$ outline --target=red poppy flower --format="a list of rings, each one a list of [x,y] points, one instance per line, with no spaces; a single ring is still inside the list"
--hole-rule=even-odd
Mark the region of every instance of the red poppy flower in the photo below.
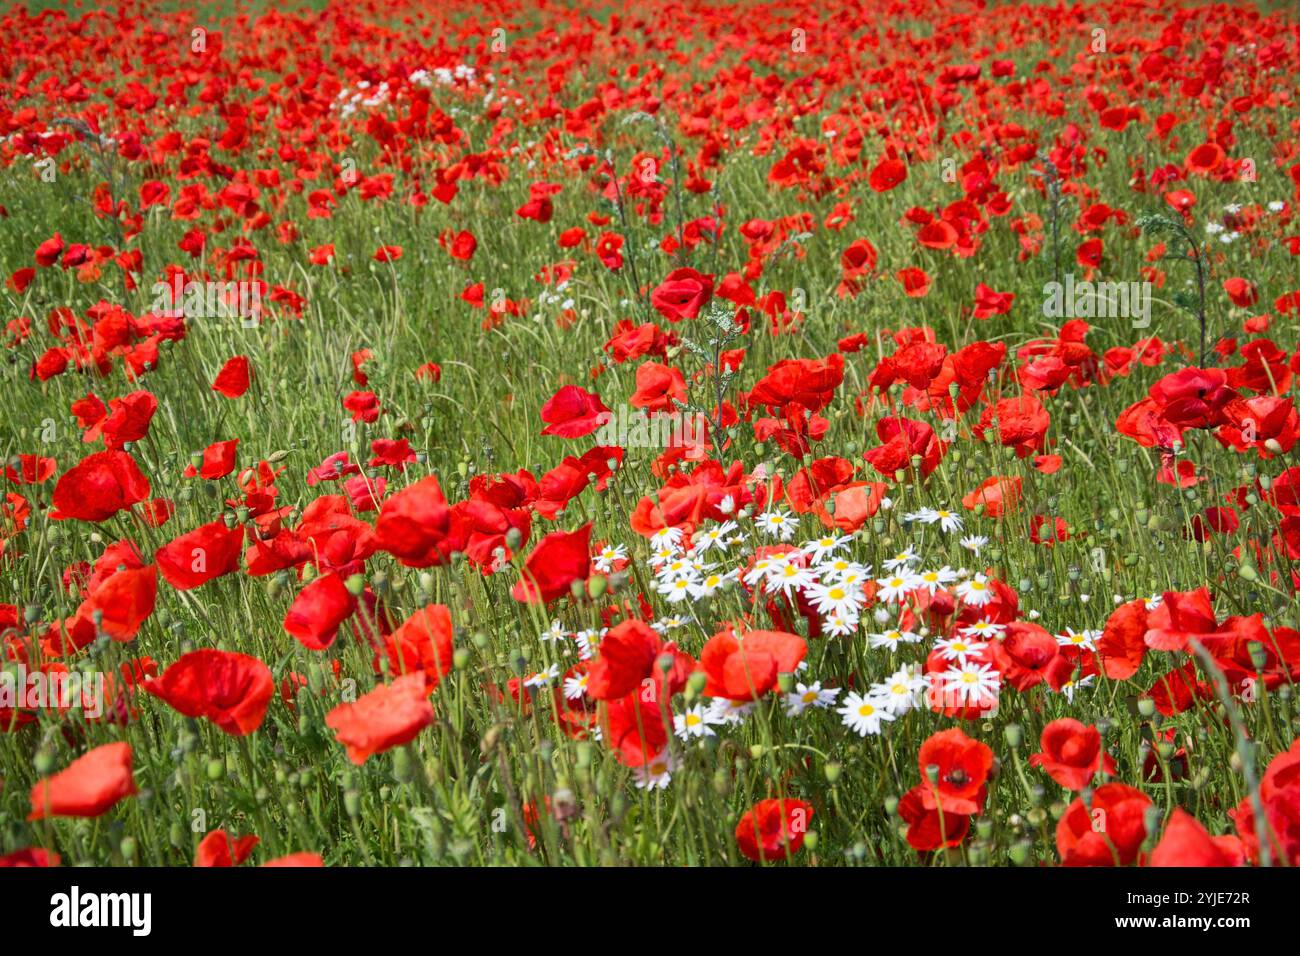
[[[201,477],[207,480],[215,480],[227,476],[234,470],[236,463],[236,451],[239,440],[234,439],[211,444],[203,451],[201,466],[197,468],[192,464],[187,467],[183,473],[185,478]]]
[[[24,848],[0,857],[0,868],[34,868],[55,867],[59,865],[61,858],[57,853],[40,848]]]
[[[200,649],[183,655],[159,677],[146,680],[141,685],[145,691],[157,697],[186,717],[205,717],[226,733],[235,736],[247,735],[260,726],[274,691],[274,683],[270,669],[259,659],[249,655],[212,649]]]
[[[933,733],[922,745],[918,753],[918,762],[924,782],[922,799],[925,809],[941,808],[945,813],[966,814],[977,814],[983,806],[985,785],[993,763],[993,752],[987,745],[970,738],[959,728]],[[937,777],[933,784],[929,782],[927,768],[937,767]]]
[[[674,323],[697,317],[701,309],[712,298],[714,276],[700,273],[688,266],[672,270],[651,293],[650,300],[652,306],[662,315]]]
[[[510,591],[515,600],[526,603],[548,603],[570,592],[573,582],[586,580],[590,571],[590,538],[592,527],[590,522],[573,532],[558,531],[547,534],[527,556],[520,579]]]
[[[1246,860],[1242,840],[1235,836],[1212,837],[1202,824],[1180,807],[1175,807],[1170,816],[1163,835],[1151,854],[1148,865],[1153,867],[1239,867]]]
[[[244,530],[240,525],[229,529],[222,518],[179,536],[157,550],[153,556],[165,580],[177,590],[190,590],[238,569],[243,545]]]
[[[248,835],[231,840],[225,830],[217,829],[206,834],[196,850],[194,867],[233,867],[243,862],[251,853],[254,848],[260,841],[256,835]]]
[[[740,638],[729,628],[716,634],[705,644],[700,656],[700,667],[708,677],[704,695],[739,701],[757,700],[774,688],[780,673],[793,673],[806,654],[807,646],[803,638],[795,634],[779,631],[749,631]]]
[[[431,475],[396,493],[383,502],[375,526],[378,547],[394,556],[404,566],[422,568],[446,563],[457,548],[453,516],[436,477]]]
[[[785,799],[766,799],[759,801],[742,816],[735,829],[735,835],[739,849],[747,858],[755,862],[783,859],[797,852],[802,847],[809,823],[814,811],[811,805],[801,800],[789,798]]]
[[[872,170],[869,179],[869,185],[875,192],[885,192],[891,190],[907,179],[907,166],[898,159],[890,158],[883,158]]]
[[[57,461],[53,458],[27,454],[20,454],[15,456],[5,468],[5,475],[8,480],[16,484],[39,484],[48,481],[57,471]],[[17,468],[13,467],[16,460]]]
[[[145,620],[151,615],[155,607],[157,588],[157,568],[152,564],[145,567],[125,567],[112,573],[93,588],[87,600],[88,610],[100,613],[99,628],[115,640],[122,641],[132,640]]]
[[[637,389],[628,402],[632,407],[645,409],[647,413],[660,412],[676,412],[678,408],[677,402],[685,402],[687,398],[685,379],[680,371],[668,365],[647,360],[637,368],[636,379]]]
[[[559,389],[541,408],[541,419],[548,424],[541,434],[570,438],[582,437],[595,431],[610,418],[610,410],[595,393],[589,392],[575,385],[568,385]]]
[[[245,394],[250,386],[252,376],[249,359],[245,356],[234,356],[226,362],[218,373],[211,386],[212,390],[217,392],[230,399],[235,399]]]
[[[1081,790],[1088,785],[1098,771],[1112,775],[1117,771],[1113,759],[1103,750],[1100,733],[1095,726],[1087,726],[1072,718],[1060,718],[1046,725],[1040,739],[1041,752],[1032,755],[1029,759],[1030,766],[1042,767],[1054,781],[1069,790]]]
[[[151,490],[149,481],[129,454],[121,451],[109,450],[89,455],[62,475],[57,482],[53,495],[54,512],[50,516],[57,521],[70,519],[99,522],[148,498]]]
[[[37,820],[49,817],[97,817],[125,798],[138,792],[133,777],[133,754],[130,744],[122,741],[97,747],[74,761],[64,770],[38,782],[33,786],[30,794],[31,810],[27,820]]]
[[[1097,788],[1092,795],[1090,809],[1081,797],[1074,800],[1059,821],[1056,832],[1056,843],[1062,866],[1098,866],[1127,865],[1138,860],[1141,846],[1146,836],[1145,813],[1153,801],[1139,790],[1121,783],[1108,783]]]
[[[970,815],[945,811],[941,813],[937,806],[927,808],[924,795],[929,789],[929,784],[921,784],[907,791],[899,801],[898,814],[908,825],[906,836],[908,844],[918,852],[929,852],[945,847],[958,847],[968,834],[970,826]]]
[[[602,720],[603,740],[625,766],[636,768],[649,764],[665,750],[671,726],[671,713],[668,709],[666,701],[648,700],[638,691],[610,702],[605,707]]]
[[[337,705],[326,716],[326,723],[335,733],[336,739],[346,747],[348,757],[354,764],[361,765],[371,756],[405,744],[414,739],[423,728],[434,722],[436,713],[428,700],[425,679],[421,673],[397,678],[392,683],[377,687],[354,702]]]
[[[298,594],[285,616],[283,624],[286,631],[311,650],[323,650],[333,643],[340,627],[356,610],[357,600],[349,591],[338,573],[329,573],[313,581]]]
[[[323,867],[323,861],[319,853],[307,852],[297,852],[273,859],[261,864],[261,868],[275,867],[280,868],[310,868]]]
[[[384,639],[384,648],[390,675],[395,677],[413,673],[421,673],[425,676],[427,689],[432,691],[453,666],[453,627],[449,607],[440,604],[431,605],[416,611],[399,627]],[[376,654],[376,670],[378,663],[378,654]]]
[[[625,696],[648,685],[652,689],[656,687],[665,700],[682,689],[694,667],[694,660],[688,655],[677,651],[674,643],[665,643],[658,633],[640,620],[626,620],[611,629],[600,641],[598,659],[592,662],[588,670],[587,697],[596,700],[611,700]],[[672,662],[665,675],[659,660],[665,656]]]

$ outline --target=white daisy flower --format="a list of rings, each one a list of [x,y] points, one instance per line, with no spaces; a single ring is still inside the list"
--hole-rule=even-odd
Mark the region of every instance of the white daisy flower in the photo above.
[[[716,735],[709,724],[719,723],[701,704],[696,704],[681,714],[675,715],[673,719],[675,735],[684,741],[693,737],[700,738]]]
[[[1006,625],[988,620],[979,620],[960,629],[960,633],[964,636],[973,638],[996,639],[1001,638],[1006,629]]]
[[[970,535],[960,539],[960,546],[978,555],[989,543],[987,536],[979,535]]]
[[[535,673],[527,677],[524,682],[526,687],[537,688],[548,686],[559,677],[560,670],[558,664],[553,664],[544,670]]]
[[[591,658],[594,652],[599,646],[600,641],[603,636],[604,630],[585,629],[574,633],[574,639],[579,649],[579,657],[584,660]]]
[[[686,619],[676,616],[670,615],[659,619],[651,624],[652,629],[661,634],[666,632],[684,627],[689,623]]]
[[[564,695],[567,700],[576,700],[585,696],[587,691],[588,675],[585,671],[575,676],[569,677],[565,679],[562,686]]]
[[[910,545],[903,550],[884,562],[883,567],[886,572],[894,572],[899,571],[918,561],[918,557]]]
[[[650,538],[651,545],[657,549],[660,548],[671,547],[675,554],[682,538],[682,530],[677,527],[665,527],[655,532]]]
[[[983,573],[977,573],[973,578],[957,585],[954,592],[965,604],[978,607],[988,604],[993,598],[993,592],[988,579]]]
[[[778,510],[763,512],[756,520],[757,526],[769,536],[781,541],[787,541],[791,539],[797,529],[797,523],[788,513]]]
[[[869,647],[875,649],[884,648],[894,651],[904,644],[917,643],[921,641],[921,636],[912,632],[895,629],[887,631],[869,634]]]
[[[872,685],[870,692],[871,696],[880,698],[886,710],[895,715],[902,715],[917,705],[919,696],[926,685],[926,680],[912,666],[904,666],[894,673],[884,682]]]
[[[753,710],[756,706],[754,702],[736,701],[725,698],[712,698],[708,710],[710,723],[739,725],[743,723],[745,719]]]
[[[811,540],[804,543],[802,549],[811,559],[815,564],[821,562],[835,553],[853,539],[851,535],[836,536],[832,535],[827,535],[817,539]]]
[[[822,619],[822,632],[827,635],[836,637],[849,636],[857,630],[858,618],[854,617],[843,617],[833,612]]]
[[[982,664],[971,661],[954,668],[950,668],[943,673],[943,688],[945,695],[952,694],[960,698],[965,704],[976,704],[997,696],[1000,686],[1000,673],[992,670],[992,665],[987,663]]]
[[[917,577],[923,586],[933,595],[941,587],[947,586],[957,579],[957,573],[945,564],[942,568],[935,570],[924,570],[918,573]]]
[[[635,768],[634,773],[636,786],[640,789],[652,790],[657,789],[666,789],[671,781],[671,773],[675,768],[674,759],[670,750],[665,750],[640,767]]]
[[[627,559],[628,553],[625,545],[619,545],[613,546],[607,545],[597,555],[593,562],[597,571],[604,573],[610,573],[617,562]]]
[[[895,716],[886,707],[882,699],[851,692],[845,697],[843,705],[836,710],[842,717],[843,724],[862,737],[881,734],[882,722],[895,720]]]
[[[558,619],[553,621],[550,627],[540,635],[540,639],[545,642],[554,642],[567,639],[569,635],[566,629],[562,625]]]
[[[856,618],[862,605],[864,596],[860,588],[853,588],[838,582],[827,584],[813,582],[803,589],[804,595],[811,601],[820,615],[835,613],[842,617],[851,617]]]
[[[897,571],[890,576],[876,580],[880,590],[877,596],[883,601],[890,603],[901,603],[907,593],[919,587],[919,578],[909,571]]]
[[[800,716],[809,706],[823,709],[832,705],[840,692],[842,688],[822,688],[820,682],[815,682],[810,685],[802,683],[796,683],[796,689],[785,695],[786,710],[787,716]]]
[[[1094,630],[1085,630],[1077,633],[1067,626],[1063,635],[1056,635],[1056,641],[1059,646],[1073,646],[1088,650],[1095,650],[1095,640],[1101,636],[1101,632]]]
[[[699,552],[703,554],[714,548],[725,553],[729,545],[731,536],[737,529],[736,522],[728,520],[714,526],[700,533],[695,539]]]
[[[971,641],[961,637],[937,640],[934,648],[939,651],[943,659],[950,661],[955,660],[961,665],[966,664],[968,655],[974,655],[979,654],[987,648],[987,644],[975,641]]]

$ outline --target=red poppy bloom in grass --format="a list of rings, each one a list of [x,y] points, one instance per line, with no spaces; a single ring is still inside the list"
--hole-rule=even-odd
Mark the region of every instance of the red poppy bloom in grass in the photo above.
[[[234,356],[226,362],[218,373],[211,386],[212,390],[217,392],[230,399],[235,399],[246,393],[250,385],[252,376],[249,359],[245,356]]]
[[[1088,726],[1072,718],[1061,718],[1051,722],[1043,729],[1040,740],[1041,752],[1032,755],[1029,759],[1030,766],[1042,767],[1054,781],[1067,789],[1077,791],[1087,786],[1098,771],[1113,775],[1116,771],[1115,762],[1103,748],[1100,733],[1096,726]]]
[[[445,605],[437,604],[415,611],[402,625],[385,638],[385,649],[390,675],[395,676],[420,672],[425,676],[427,689],[431,691],[451,669],[454,651],[453,644],[453,626],[449,608]]]
[[[412,674],[397,679],[389,684],[379,686],[352,703],[340,704],[327,714],[326,723],[335,733],[336,739],[346,747],[349,759],[358,766],[373,755],[407,743],[415,738],[422,729],[435,721],[434,710],[427,698],[427,690],[423,674]]]
[[[694,660],[688,655],[677,651],[674,643],[665,643],[658,633],[641,621],[633,619],[625,621],[610,629],[600,642],[598,659],[592,662],[588,671],[587,696],[595,700],[612,700],[628,695],[653,678],[667,697],[682,689],[694,668]],[[666,673],[661,669],[661,657],[671,662]]]
[[[944,847],[954,847],[960,845],[968,833],[970,825],[970,815],[945,811],[941,814],[937,806],[928,809],[923,796],[929,789],[929,784],[921,784],[909,790],[899,801],[898,814],[908,825],[906,836],[909,845],[918,852],[929,852]]]
[[[251,853],[254,848],[260,841],[256,835],[248,835],[232,840],[225,830],[219,829],[208,833],[200,843],[196,851],[194,867],[233,867],[243,862]]]
[[[157,550],[154,556],[160,571],[167,582],[178,590],[190,590],[238,569],[242,551],[244,529],[240,525],[229,529],[221,518],[179,536]]]
[[[5,475],[8,480],[16,484],[39,484],[47,481],[54,476],[57,470],[57,461],[53,458],[27,454],[19,454],[12,459],[5,469]],[[16,469],[12,462],[17,462]]]
[[[793,673],[806,654],[807,646],[802,636],[780,631],[749,631],[740,638],[729,628],[716,634],[705,644],[700,656],[700,666],[707,676],[705,695],[739,701],[756,700],[775,688],[780,673]]]
[[[313,581],[298,594],[285,616],[283,624],[286,631],[311,650],[323,650],[333,643],[340,627],[356,610],[357,600],[348,590],[342,579],[335,573],[329,573]]]
[[[781,859],[794,854],[802,847],[814,809],[801,799],[762,799],[742,816],[735,829],[735,835],[739,849],[748,859],[758,862]]]
[[[124,567],[105,578],[93,589],[87,600],[88,610],[101,612],[100,628],[114,640],[123,641],[132,640],[145,620],[153,613],[157,591],[157,568],[153,564],[146,567]]]
[[[686,402],[687,392],[684,376],[678,369],[658,362],[648,361],[641,364],[637,369],[636,380],[637,389],[628,402],[632,407],[645,409],[647,413],[662,411],[674,413],[677,409],[676,401]]]
[[[445,564],[456,547],[456,541],[451,537],[453,529],[453,514],[435,476],[430,475],[396,493],[383,502],[375,526],[379,548],[390,553],[404,566],[417,568]]]
[[[40,848],[24,848],[0,857],[0,868],[32,868],[55,867],[59,865],[61,857],[56,853]]]
[[[133,777],[133,753],[129,743],[117,742],[97,747],[74,761],[62,771],[37,782],[30,793],[31,811],[27,820],[36,820],[48,817],[97,817],[125,798],[138,792]]]
[[[1063,866],[1098,866],[1127,865],[1138,860],[1141,846],[1146,836],[1145,813],[1153,801],[1139,790],[1121,783],[1109,783],[1097,788],[1093,794],[1090,808],[1085,805],[1081,797],[1074,800],[1058,823],[1056,834],[1057,849]]]
[[[1232,835],[1213,837],[1199,821],[1180,807],[1176,807],[1171,814],[1163,835],[1151,854],[1148,865],[1152,867],[1237,867],[1245,861],[1244,847],[1240,838]]]
[[[647,699],[638,691],[608,703],[605,707],[602,720],[603,740],[625,766],[636,768],[651,763],[666,747],[672,714],[666,712],[666,703]]]
[[[869,179],[869,184],[873,191],[884,192],[891,190],[907,179],[907,167],[902,161],[892,158],[883,158],[872,170]]]
[[[261,868],[315,868],[324,866],[322,858],[318,853],[302,851],[273,859],[261,864]]]
[[[671,271],[651,293],[650,298],[651,305],[662,315],[674,323],[697,317],[702,307],[712,298],[714,276],[703,274],[692,268],[683,267]]]
[[[984,788],[993,762],[993,751],[986,745],[969,737],[960,729],[954,728],[933,734],[922,744],[918,753],[918,762],[924,782],[923,803],[926,809],[942,808],[945,813],[966,814],[978,813],[983,805],[985,794]],[[927,767],[937,767],[937,778],[933,784],[928,781]]]
[[[117,513],[147,499],[151,490],[149,481],[129,454],[121,451],[109,450],[89,455],[62,475],[57,482],[53,495],[54,512],[50,516],[57,521],[71,519],[94,522],[103,521]]]
[[[599,396],[574,385],[567,385],[559,389],[541,408],[541,419],[548,424],[542,431],[542,435],[554,435],[564,438],[576,438],[591,434],[609,419],[610,410],[601,400]]]
[[[510,591],[515,600],[526,603],[548,603],[570,592],[573,582],[586,580],[590,572],[590,538],[592,527],[590,522],[573,532],[556,531],[546,535],[527,557],[520,579]]]
[[[145,691],[157,697],[186,717],[206,717],[227,734],[243,736],[257,729],[261,724],[274,691],[274,681],[269,667],[259,659],[249,655],[212,649],[201,649],[183,655],[159,677],[146,680],[141,685]]]
[[[185,478],[201,477],[207,480],[215,480],[227,476],[234,470],[236,463],[236,451],[239,439],[232,439],[211,444],[203,451],[201,465],[197,468],[192,464],[187,467],[183,474]]]
[[[1007,512],[1015,510],[1021,497],[1022,479],[1018,476],[995,476],[986,479],[975,489],[962,498],[962,505],[969,510],[974,510],[982,504],[988,517],[997,518]]]

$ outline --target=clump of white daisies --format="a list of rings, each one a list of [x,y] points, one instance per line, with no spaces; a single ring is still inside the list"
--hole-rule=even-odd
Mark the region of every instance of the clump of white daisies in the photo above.
[[[803,601],[818,613],[822,635],[843,639],[861,634],[870,649],[889,653],[896,667],[885,679],[858,690],[826,686],[810,674],[807,661],[800,663],[791,689],[783,694],[784,714],[796,719],[811,711],[835,709],[845,727],[862,737],[882,734],[885,727],[924,703],[927,692],[941,694],[946,704],[988,706],[1001,692],[1001,676],[982,655],[989,642],[1003,638],[1005,625],[986,619],[959,626],[950,637],[903,629],[898,625],[914,595],[947,591],[965,607],[982,608],[995,598],[992,582],[985,574],[945,563],[927,564],[910,544],[883,562],[879,576],[851,554],[855,535],[832,531],[785,552],[752,558],[761,545],[791,543],[798,532],[799,517],[775,507],[748,520],[744,510],[702,527],[688,540],[681,528],[663,528],[650,537],[650,586],[672,612],[651,623],[663,635],[694,626],[706,640],[714,631],[699,615],[700,603],[741,584],[757,594]],[[744,722],[757,704],[713,698],[689,703],[673,716],[674,735],[684,743],[698,742]],[[580,661],[593,658],[606,629],[568,631],[557,621],[541,637],[544,642],[571,647]],[[946,537],[963,535],[964,516],[945,509],[924,508],[901,516],[906,527],[933,528]],[[669,748],[634,771],[638,788],[666,788],[676,763]],[[937,650],[947,669],[926,675],[922,663],[900,663],[892,656],[906,645],[922,645],[927,655]],[[610,543],[592,558],[596,571],[613,573],[630,560],[627,546]],[[1059,644],[1093,651],[1099,631],[1067,629],[1056,638]],[[553,664],[525,679],[527,687],[546,688],[559,679],[560,666]],[[568,700],[586,696],[586,673],[564,679],[562,690]],[[977,557],[990,541],[985,535],[968,534],[959,538],[959,547]],[[864,627],[868,584],[874,584],[876,602]],[[1069,698],[1093,680],[1090,676],[1062,689]]]

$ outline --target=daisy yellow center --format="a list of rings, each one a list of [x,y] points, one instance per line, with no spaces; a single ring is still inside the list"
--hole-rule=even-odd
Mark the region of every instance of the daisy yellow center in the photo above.
[[[702,718],[696,714],[687,714],[685,720],[685,724],[688,726],[694,726],[698,725],[702,722]]]
[[[846,595],[842,589],[838,588],[834,588],[828,591],[828,596],[833,600],[843,600]]]
[[[863,703],[858,709],[858,713],[862,716],[867,717],[873,715],[875,710],[874,706],[868,703]]]

